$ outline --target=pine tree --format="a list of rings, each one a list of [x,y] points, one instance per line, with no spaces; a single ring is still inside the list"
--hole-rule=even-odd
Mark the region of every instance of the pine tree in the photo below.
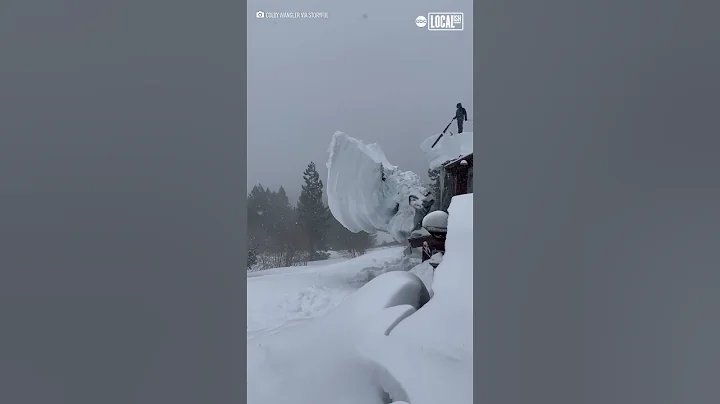
[[[256,250],[254,248],[250,248],[248,249],[247,258],[247,269],[249,270],[253,268],[257,263],[258,259]]]
[[[323,201],[323,185],[314,162],[310,162],[303,174],[304,183],[297,205],[297,214],[298,224],[302,229],[308,240],[308,252],[312,260],[318,257],[318,253],[327,249],[327,232],[331,215],[329,210]]]
[[[269,227],[274,244],[280,244],[281,240],[288,230],[290,225],[294,222],[293,210],[286,193],[282,185],[277,192],[272,192],[270,196],[269,205],[269,211],[266,219]]]
[[[306,237],[297,224],[296,211],[290,203],[285,189],[281,186],[276,192],[257,184],[248,195],[248,246],[249,253],[248,266],[257,264],[263,268],[288,267],[303,262],[305,258],[303,252],[308,250]]]
[[[277,212],[276,212],[279,229],[282,231],[286,231],[291,224],[294,224],[295,220],[294,213],[294,209],[291,205],[288,197],[284,187],[280,186],[276,194],[276,206]]]
[[[254,186],[248,196],[247,203],[248,236],[249,248],[255,248],[259,252],[264,252],[270,243],[270,230],[266,225],[266,218],[269,208],[269,192],[260,184]]]
[[[299,254],[303,249],[303,238],[298,236],[298,232],[296,220],[296,214],[295,210],[291,205],[283,186],[274,194],[272,216],[271,220],[273,229],[275,252],[280,257],[282,266],[291,266],[295,264],[299,261]]]
[[[345,232],[350,232],[333,216],[331,216],[329,220],[329,224],[326,238],[326,242],[329,249],[337,251],[342,251],[345,246],[344,242],[345,238]]]
[[[357,233],[354,233],[347,231],[344,242],[345,248],[343,249],[344,255],[353,258],[365,254],[376,242],[377,234],[372,234],[361,231]]]
[[[341,253],[344,257],[353,258],[363,254],[376,243],[376,234],[370,234],[363,231],[356,233],[352,232],[346,228],[335,218],[331,216],[327,240],[329,248]]]

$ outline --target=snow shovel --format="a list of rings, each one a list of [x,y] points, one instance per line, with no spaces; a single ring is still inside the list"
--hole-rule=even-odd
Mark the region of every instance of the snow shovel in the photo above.
[[[435,146],[443,136],[446,132],[452,123],[456,119],[454,116],[453,118],[450,122],[438,137],[434,143],[432,144],[431,148],[434,148]]]

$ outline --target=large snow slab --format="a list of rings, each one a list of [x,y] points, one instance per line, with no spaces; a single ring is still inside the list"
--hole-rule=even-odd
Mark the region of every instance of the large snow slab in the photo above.
[[[439,168],[444,163],[467,155],[473,153],[473,132],[463,132],[465,133],[451,135],[448,133],[442,136],[436,145],[432,147],[433,143],[437,140],[440,135],[434,135],[425,140],[419,148],[426,154],[431,169]]]
[[[381,231],[389,233],[398,242],[406,242],[408,236],[416,226],[418,211],[424,212],[426,207],[432,202],[427,200],[429,192],[422,184],[421,178],[413,172],[400,170],[389,162],[378,144],[366,144],[341,132],[336,132],[332,138],[329,150],[327,191],[329,208],[337,220],[350,231],[374,233]]]

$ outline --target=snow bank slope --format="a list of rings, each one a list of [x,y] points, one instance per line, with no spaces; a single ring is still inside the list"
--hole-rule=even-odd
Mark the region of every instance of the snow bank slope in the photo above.
[[[473,132],[463,132],[465,133],[451,135],[448,133],[442,136],[433,149],[432,144],[437,140],[439,135],[434,135],[427,139],[421,144],[420,148],[426,155],[429,161],[431,169],[434,169],[446,162],[473,153]]]
[[[366,339],[363,349],[365,357],[382,367],[404,391],[408,401],[414,404],[461,403],[473,403],[473,255],[473,210],[473,194],[455,196],[449,208],[449,217],[446,252],[442,261],[436,269],[433,284],[434,295],[431,300],[416,312],[400,321],[388,336],[378,336]]]
[[[341,132],[336,132],[330,142],[329,151],[327,191],[329,208],[337,220],[350,231],[374,233],[381,231],[388,232],[396,241],[405,242],[418,221],[417,215],[421,217],[427,207],[433,203],[418,174],[408,171],[402,171],[388,161],[379,145],[375,144],[366,144]]]
[[[435,270],[432,287],[434,292],[434,298],[416,314],[399,325],[395,332],[398,337],[422,334],[424,343],[430,342],[453,347],[472,356],[473,326],[473,193],[453,197],[449,210],[447,239],[445,245],[446,251],[441,262]]]

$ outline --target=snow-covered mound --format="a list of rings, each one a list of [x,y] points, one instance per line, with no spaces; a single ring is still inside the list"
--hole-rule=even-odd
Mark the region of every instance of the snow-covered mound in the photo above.
[[[459,403],[473,403],[473,223],[473,194],[454,196],[449,208],[449,219],[445,255],[435,271],[432,281],[433,298],[416,312],[400,320],[387,336],[381,335],[367,336],[360,349],[366,358],[382,367],[404,393],[404,397],[398,397],[414,404]],[[383,280],[383,276],[376,278],[377,282]]]
[[[375,144],[366,144],[341,132],[336,132],[330,142],[329,151],[327,191],[329,208],[337,220],[350,231],[374,233],[381,231],[389,233],[398,242],[406,242],[409,234],[413,231],[432,202],[432,198],[417,174],[409,171],[403,171],[390,164],[379,145]]]
[[[451,135],[449,132],[442,136],[436,145],[432,147],[433,143],[437,140],[439,135],[434,135],[427,139],[421,144],[420,148],[427,156],[431,169],[437,168],[444,163],[467,155],[473,153],[473,132],[463,132],[465,133]]]
[[[425,216],[422,221],[422,227],[431,232],[447,232],[448,214],[443,211],[439,211],[434,211]]]

